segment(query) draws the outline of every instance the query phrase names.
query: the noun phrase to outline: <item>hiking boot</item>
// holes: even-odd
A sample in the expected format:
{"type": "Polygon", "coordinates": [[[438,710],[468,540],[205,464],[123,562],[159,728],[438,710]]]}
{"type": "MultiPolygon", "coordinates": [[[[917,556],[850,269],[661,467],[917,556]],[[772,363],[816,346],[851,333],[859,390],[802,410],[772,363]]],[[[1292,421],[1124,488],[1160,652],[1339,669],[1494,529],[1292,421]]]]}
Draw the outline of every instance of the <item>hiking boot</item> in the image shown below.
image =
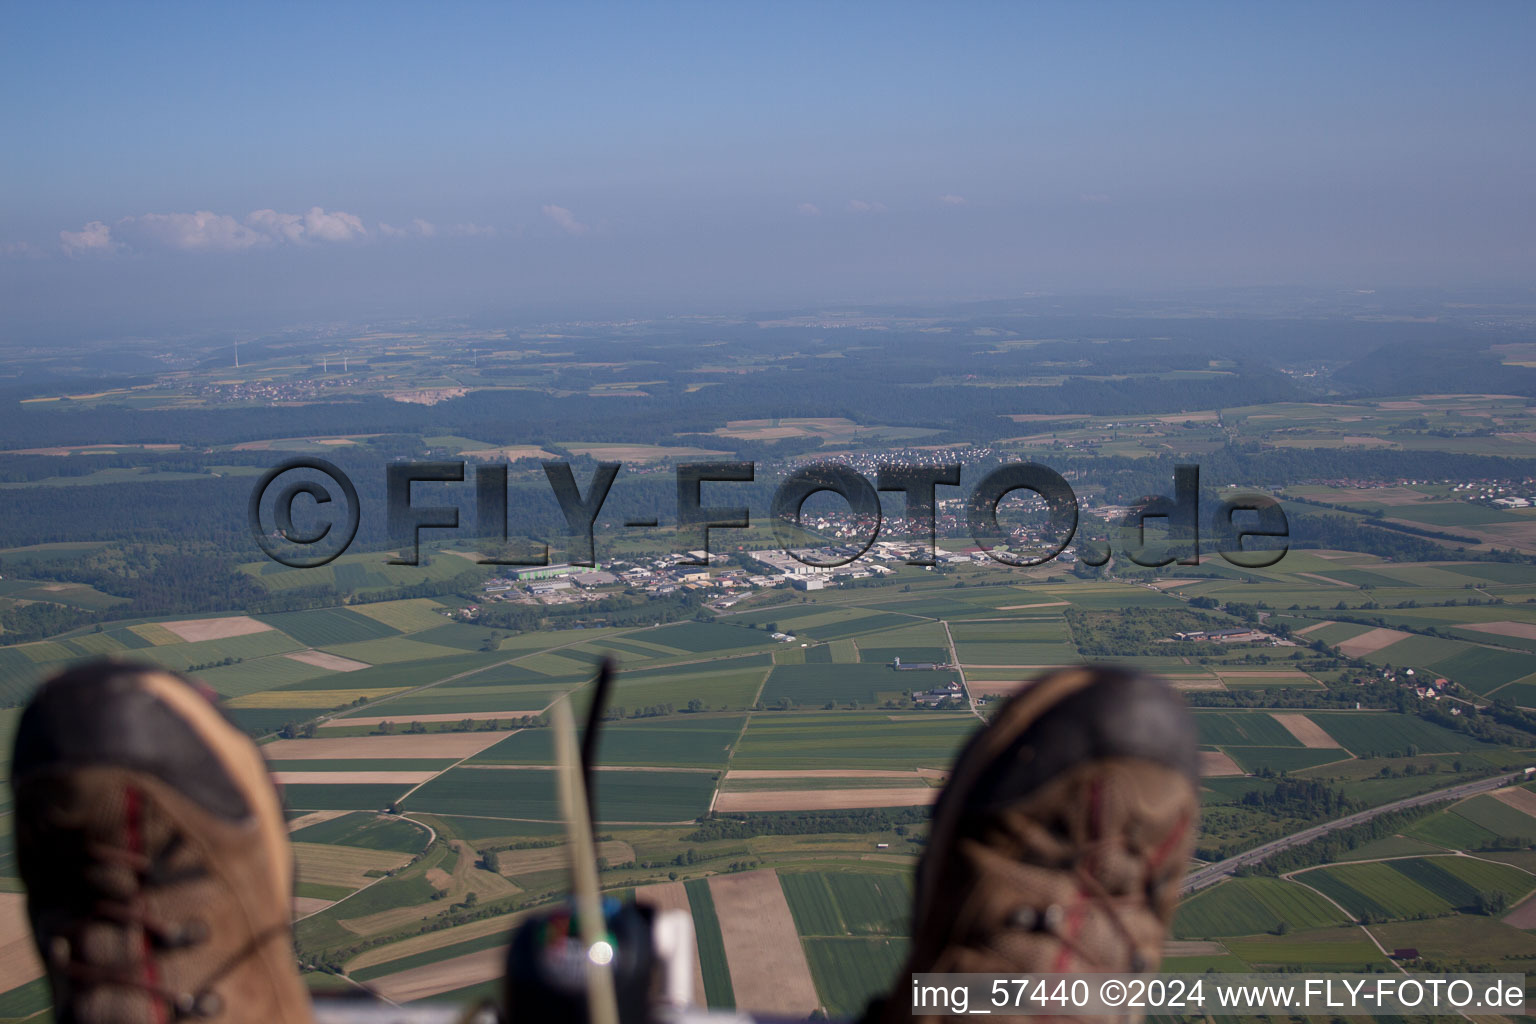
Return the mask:
{"type": "Polygon", "coordinates": [[[291,945],[292,862],[279,798],[260,752],[190,681],[155,667],[114,662],[98,662],[63,673],[41,687],[21,718],[12,762],[17,852],[34,938],[51,983],[57,1024],[159,1024],[194,1020],[233,1024],[310,1024],[313,1019],[291,945]]]}
{"type": "Polygon", "coordinates": [[[1196,740],[1193,720],[1174,691],[1153,678],[1109,666],[1051,672],[1008,701],[963,750],[933,811],[929,843],[917,870],[912,952],[894,996],[873,1014],[877,1019],[910,1021],[909,973],[1051,973],[1156,971],[1164,940],[1192,848],[1198,813],[1196,740]]]}

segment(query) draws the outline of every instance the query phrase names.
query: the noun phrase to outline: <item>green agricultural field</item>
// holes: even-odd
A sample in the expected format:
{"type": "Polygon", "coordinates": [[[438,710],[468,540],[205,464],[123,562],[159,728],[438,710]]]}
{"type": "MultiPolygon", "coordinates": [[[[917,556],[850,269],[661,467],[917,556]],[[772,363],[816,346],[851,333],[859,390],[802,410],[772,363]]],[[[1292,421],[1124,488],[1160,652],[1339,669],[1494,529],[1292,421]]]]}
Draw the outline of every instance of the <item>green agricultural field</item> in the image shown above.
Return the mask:
{"type": "Polygon", "coordinates": [[[426,829],[416,823],[397,817],[363,813],[352,813],[301,829],[291,834],[292,841],[299,842],[359,847],[376,850],[416,853],[424,849],[430,837],[426,829]]]}
{"type": "MultiPolygon", "coordinates": [[[[478,682],[492,682],[501,677],[482,672],[509,660],[507,654],[495,652],[468,653],[433,647],[443,654],[418,660],[377,665],[348,673],[337,673],[328,677],[338,688],[383,688],[400,686],[415,687],[460,676],[465,678],[453,680],[456,686],[468,686],[478,682]]],[[[322,681],[293,684],[292,689],[320,689],[322,681]]],[[[543,678],[539,682],[547,685],[559,681],[543,678]]],[[[498,668],[497,672],[509,671],[498,668]]]]}
{"type": "Polygon", "coordinates": [[[1172,937],[1180,939],[1202,939],[1272,932],[1283,924],[1293,929],[1319,928],[1348,922],[1336,908],[1303,886],[1276,878],[1249,877],[1232,879],[1196,894],[1182,903],[1178,909],[1171,930],[1172,937]]]}
{"type": "Polygon", "coordinates": [[[444,607],[428,597],[354,605],[350,610],[374,620],[396,631],[407,633],[433,628],[447,621],[442,613],[444,607]]]}
{"type": "Polygon", "coordinates": [[[495,643],[498,635],[495,631],[484,627],[461,622],[445,621],[440,624],[413,634],[412,639],[426,643],[468,651],[480,651],[495,643]]]}
{"type": "Polygon", "coordinates": [[[1499,688],[1493,696],[1500,700],[1508,700],[1524,708],[1536,708],[1536,682],[1526,681],[1520,681],[1499,688]]]}
{"type": "Polygon", "coordinates": [[[694,922],[695,937],[705,991],[707,1006],[712,1009],[735,1009],[735,1000],[720,925],[707,879],[689,879],[684,885],[694,922]]]}
{"type": "Polygon", "coordinates": [[[1202,744],[1222,746],[1301,747],[1300,742],[1267,712],[1255,711],[1209,711],[1199,710],[1194,713],[1199,739],[1202,744]]]}
{"type": "Polygon", "coordinates": [[[1434,858],[1432,862],[1447,872],[1462,880],[1472,891],[1486,893],[1499,892],[1508,897],[1511,906],[1536,889],[1536,875],[1515,866],[1492,862],[1474,857],[1454,857],[1450,858],[1434,858]]]}
{"type": "Polygon", "coordinates": [[[941,624],[933,622],[918,621],[914,624],[881,631],[877,637],[871,637],[866,641],[861,641],[860,646],[876,646],[884,648],[900,648],[906,646],[948,649],[948,639],[941,624]]]}
{"type": "Polygon", "coordinates": [[[908,942],[900,938],[807,938],[802,941],[819,997],[832,1018],[856,1019],[875,996],[888,992],[907,954],[908,942]]]}
{"type": "Polygon", "coordinates": [[[356,714],[372,717],[386,717],[399,722],[409,722],[413,716],[452,713],[504,713],[508,718],[540,713],[569,690],[562,688],[512,687],[491,687],[468,690],[452,687],[434,687],[421,693],[387,700],[361,709],[356,714]]]}
{"type": "Polygon", "coordinates": [[[1289,968],[1307,967],[1319,970],[1363,971],[1377,969],[1389,961],[1359,928],[1343,927],[1259,938],[1226,940],[1226,944],[1233,953],[1257,969],[1271,966],[1289,968]]]}
{"type": "Polygon", "coordinates": [[[1485,694],[1498,687],[1536,672],[1536,655],[1465,645],[1463,650],[1453,656],[1437,662],[1434,666],[1435,671],[1479,694],[1485,694]]]}
{"type": "Polygon", "coordinates": [[[1501,892],[1512,904],[1536,887],[1536,877],[1515,867],[1464,857],[1427,857],[1385,862],[1396,871],[1445,900],[1459,910],[1474,910],[1480,894],[1501,892]]]}
{"type": "MultiPolygon", "coordinates": [[[[718,662],[714,671],[668,671],[623,673],[616,676],[610,705],[631,710],[670,703],[677,709],[685,708],[689,700],[699,699],[711,710],[744,710],[751,706],[767,673],[767,667],[740,668],[740,658],[718,662]]],[[[577,714],[584,714],[590,690],[578,691],[574,703],[577,714]]]]}
{"type": "Polygon", "coordinates": [[[1336,622],[1318,629],[1314,629],[1304,635],[1307,641],[1318,640],[1330,645],[1336,645],[1344,641],[1368,632],[1372,627],[1351,623],[1336,622]]]}
{"type": "Polygon", "coordinates": [[[1447,809],[1421,819],[1404,829],[1404,835],[1450,850],[1475,849],[1494,839],[1496,834],[1451,809],[1447,809]]]}
{"type": "Polygon", "coordinates": [[[1373,934],[1389,949],[1407,946],[1417,948],[1422,956],[1444,962],[1470,961],[1489,965],[1486,969],[1531,972],[1531,964],[1536,963],[1536,935],[1518,929],[1505,922],[1482,915],[1454,915],[1434,920],[1391,923],[1372,927],[1373,934]]]}
{"type": "Polygon", "coordinates": [[[326,652],[365,663],[369,665],[430,660],[462,654],[461,650],[422,642],[399,636],[388,636],[358,642],[329,645],[325,648],[326,652]]]}
{"type": "Polygon", "coordinates": [[[847,930],[833,901],[832,893],[822,872],[792,872],[779,870],[778,877],[796,925],[797,933],[802,936],[839,936],[847,934],[847,930]]]}
{"type": "Polygon", "coordinates": [[[915,646],[883,646],[875,647],[861,646],[859,653],[859,661],[870,664],[891,665],[898,656],[904,663],[928,663],[945,664],[950,661],[950,652],[947,646],[915,646]]]}
{"type": "Polygon", "coordinates": [[[1453,909],[1450,901],[1411,880],[1392,866],[1398,861],[1342,864],[1310,870],[1298,875],[1299,879],[1337,902],[1357,918],[1411,918],[1421,914],[1436,915],[1453,909]]]}
{"type": "Polygon", "coordinates": [[[1499,836],[1514,837],[1536,837],[1536,819],[1490,795],[1480,795],[1455,805],[1452,812],[1499,836]]]}
{"type": "Polygon", "coordinates": [[[1395,835],[1372,840],[1339,855],[1337,860],[1343,862],[1370,860],[1392,857],[1442,853],[1441,848],[1406,836],[1395,835]]]}
{"type": "Polygon", "coordinates": [[[1424,754],[1463,752],[1485,748],[1486,744],[1413,716],[1390,712],[1309,712],[1309,717],[1339,743],[1357,756],[1376,754],[1406,753],[1411,745],[1424,754]]]}
{"type": "MultiPolygon", "coordinates": [[[[724,766],[742,725],[741,716],[711,716],[704,717],[674,717],[606,723],[600,735],[596,761],[599,765],[676,766],[724,766]]],[[[474,756],[471,764],[554,764],[553,731],[549,729],[530,729],[516,733],[474,756]]]]}
{"type": "Polygon", "coordinates": [[[913,900],[912,878],[908,875],[892,873],[834,872],[823,876],[847,932],[856,935],[902,936],[910,933],[910,917],[913,900]]]}
{"type": "MultiPolygon", "coordinates": [[[[462,766],[443,773],[414,792],[405,803],[408,810],[440,814],[551,821],[562,820],[553,770],[462,766]]],[[[709,772],[626,771],[616,770],[595,772],[593,803],[600,822],[667,822],[692,820],[707,811],[716,776],[709,772]]]]}
{"type": "Polygon", "coordinates": [[[642,637],[647,641],[693,653],[712,653],[752,647],[762,647],[774,643],[766,633],[737,626],[717,623],[682,622],[647,631],[642,637]]]}
{"type": "Polygon", "coordinates": [[[547,651],[524,656],[518,659],[519,667],[551,677],[585,676],[589,678],[595,674],[599,658],[576,652],[573,647],[558,652],[547,651]]]}
{"type": "Polygon", "coordinates": [[[799,640],[829,641],[865,635],[876,635],[880,631],[910,624],[913,620],[910,616],[901,614],[872,613],[859,618],[841,622],[795,629],[795,634],[799,640]]]}
{"type": "Polygon", "coordinates": [[[913,897],[911,876],[889,872],[781,872],[780,881],[801,936],[881,935],[900,936],[909,934],[909,919],[913,897]]]}
{"type": "Polygon", "coordinates": [[[957,750],[978,725],[976,718],[963,712],[916,716],[842,712],[838,713],[754,713],[732,760],[732,769],[797,769],[834,768],[909,769],[922,767],[948,769],[957,750]]]}
{"type": "Polygon", "coordinates": [[[260,620],[286,633],[306,646],[321,647],[368,640],[397,634],[399,631],[379,621],[344,608],[322,608],[303,611],[279,613],[260,616],[260,620]]]}
{"type": "Polygon", "coordinates": [[[193,665],[213,664],[227,659],[251,659],[303,650],[304,646],[280,631],[270,630],[262,632],[220,639],[162,645],[143,649],[136,653],[135,657],[178,671],[186,671],[193,665]]]}
{"type": "Polygon", "coordinates": [[[338,675],[328,670],[283,656],[279,655],[245,661],[237,664],[199,670],[196,674],[205,683],[223,696],[234,697],[300,684],[329,675],[338,675]]]}
{"type": "Polygon", "coordinates": [[[909,693],[912,689],[940,687],[958,676],[951,672],[902,673],[886,664],[808,664],[801,666],[779,666],[774,668],[762,692],[761,703],[770,706],[785,698],[796,705],[809,708],[821,707],[828,700],[842,705],[854,700],[863,704],[873,704],[894,695],[909,693]]]}
{"type": "Polygon", "coordinates": [[[386,808],[411,787],[404,784],[387,785],[373,784],[291,784],[284,787],[285,806],[294,810],[376,810],[386,808]]]}
{"type": "Polygon", "coordinates": [[[1291,772],[1341,760],[1348,756],[1343,750],[1296,747],[1245,747],[1233,746],[1224,750],[1245,772],[1257,773],[1267,768],[1274,772],[1291,772]]]}

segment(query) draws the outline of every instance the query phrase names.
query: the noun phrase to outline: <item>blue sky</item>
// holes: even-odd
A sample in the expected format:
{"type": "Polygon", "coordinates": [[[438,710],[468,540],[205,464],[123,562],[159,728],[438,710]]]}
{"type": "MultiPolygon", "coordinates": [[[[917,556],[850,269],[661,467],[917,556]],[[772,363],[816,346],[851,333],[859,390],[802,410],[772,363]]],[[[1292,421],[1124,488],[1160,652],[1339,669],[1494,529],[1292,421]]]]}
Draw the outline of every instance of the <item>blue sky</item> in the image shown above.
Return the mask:
{"type": "Polygon", "coordinates": [[[12,5],[0,46],[0,297],[6,334],[48,323],[153,325],[157,318],[356,317],[506,310],[675,312],[911,299],[966,300],[1047,290],[1114,291],[1283,283],[1345,287],[1528,283],[1532,270],[1536,4],[773,4],[654,5],[12,5]]]}

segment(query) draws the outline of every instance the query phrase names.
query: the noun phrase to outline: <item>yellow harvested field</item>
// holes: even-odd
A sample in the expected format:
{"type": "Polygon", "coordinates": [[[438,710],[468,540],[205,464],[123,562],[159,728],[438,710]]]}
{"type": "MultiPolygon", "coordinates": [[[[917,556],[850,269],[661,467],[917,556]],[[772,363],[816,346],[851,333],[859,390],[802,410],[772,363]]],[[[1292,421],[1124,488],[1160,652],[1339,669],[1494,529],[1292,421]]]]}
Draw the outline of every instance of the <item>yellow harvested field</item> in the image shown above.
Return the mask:
{"type": "MultiPolygon", "coordinates": [[[[654,884],[637,888],[634,901],[638,904],[652,907],[659,912],[676,911],[691,915],[691,907],[684,883],[679,881],[654,884]]],[[[696,942],[692,950],[693,992],[693,1001],[696,1006],[703,1007],[708,1005],[702,977],[702,968],[696,942]]]]}
{"type": "Polygon", "coordinates": [[[1324,620],[1295,631],[1295,635],[1304,635],[1337,623],[1333,620],[1324,620]]]}
{"type": "Polygon", "coordinates": [[[940,790],[926,785],[920,788],[873,788],[749,791],[718,794],[714,804],[715,811],[736,812],[839,809],[848,808],[919,806],[933,803],[940,790]]]}
{"type": "Polygon", "coordinates": [[[284,655],[291,660],[339,672],[349,672],[371,667],[368,663],[346,658],[316,650],[308,650],[284,655]]]}
{"type": "Polygon", "coordinates": [[[348,610],[375,620],[385,625],[403,632],[412,632],[432,628],[451,621],[442,614],[444,607],[428,597],[393,601],[349,605],[348,610]]]}
{"type": "Polygon", "coordinates": [[[1239,776],[1245,774],[1239,766],[1226,754],[1219,751],[1199,751],[1200,777],[1239,776]]]}
{"type": "Polygon", "coordinates": [[[1207,690],[1222,690],[1226,688],[1221,679],[1206,675],[1196,675],[1192,676],[1163,676],[1169,685],[1178,690],[1194,691],[1207,690]]]}
{"type": "Polygon", "coordinates": [[[334,905],[334,901],[311,897],[297,897],[293,897],[293,915],[296,920],[318,913],[334,905]]]}
{"type": "Polygon", "coordinates": [[[1503,921],[1511,926],[1522,929],[1531,929],[1536,928],[1536,895],[1518,905],[1503,917],[1503,921]]]}
{"type": "Polygon", "coordinates": [[[269,631],[274,627],[250,617],[242,615],[228,617],[184,620],[165,622],[161,625],[185,642],[195,642],[228,638],[269,631]]]}
{"type": "Polygon", "coordinates": [[[1271,713],[1271,717],[1302,743],[1304,747],[1317,749],[1326,748],[1338,749],[1342,746],[1320,726],[1304,714],[1296,713],[1277,713],[1271,713]]]}
{"type": "Polygon", "coordinates": [[[1535,818],[1536,816],[1536,793],[1520,787],[1501,789],[1492,794],[1494,797],[1507,805],[1535,818]]]}
{"type": "Polygon", "coordinates": [[[1536,623],[1504,620],[1477,624],[1462,625],[1458,628],[1498,635],[1528,639],[1536,639],[1536,623]]]}
{"type": "Polygon", "coordinates": [[[298,869],[297,874],[299,881],[318,884],[348,886],[359,889],[373,880],[368,871],[388,871],[402,866],[411,860],[411,854],[389,851],[381,851],[362,848],[306,843],[293,843],[292,848],[298,869]]]}
{"type": "Polygon", "coordinates": [[[473,953],[394,974],[370,983],[370,987],[385,998],[397,1003],[402,1003],[420,999],[500,978],[505,972],[506,951],[498,948],[473,953]]]}
{"type": "Polygon", "coordinates": [[[271,773],[275,780],[284,785],[319,784],[347,784],[351,785],[380,784],[420,785],[440,773],[434,770],[424,771],[334,771],[279,771],[271,773]]]}
{"type": "Polygon", "coordinates": [[[385,688],[332,689],[307,691],[301,690],[271,690],[241,695],[227,701],[230,708],[286,708],[319,709],[335,708],[362,699],[373,699],[401,692],[405,687],[385,688]]]}
{"type": "Polygon", "coordinates": [[[343,810],[322,810],[304,814],[287,822],[288,831],[291,833],[307,827],[337,818],[352,812],[343,810]]]}
{"type": "Polygon", "coordinates": [[[174,644],[184,642],[178,635],[158,623],[142,623],[127,627],[128,629],[155,646],[174,644]]]}
{"type": "Polygon", "coordinates": [[[532,911],[522,911],[511,914],[502,915],[428,933],[365,951],[346,963],[347,970],[353,971],[494,934],[508,934],[532,911]]]}
{"type": "Polygon", "coordinates": [[[1221,943],[1207,940],[1166,940],[1163,946],[1163,953],[1164,957],[1218,956],[1225,955],[1228,951],[1221,943]]]}
{"type": "MultiPolygon", "coordinates": [[[[566,845],[551,847],[503,851],[497,854],[497,869],[501,875],[514,876],[566,868],[568,857],[566,845]]],[[[608,840],[596,843],[596,856],[604,859],[611,865],[625,863],[635,858],[635,851],[629,843],[618,840],[608,840]]]]}
{"type": "Polygon", "coordinates": [[[772,869],[710,877],[709,884],[719,923],[737,1009],[764,1014],[780,1014],[802,1020],[820,1006],[815,986],[786,900],[776,873],[772,869]]]}
{"type": "Polygon", "coordinates": [[[454,840],[449,844],[459,854],[448,884],[448,898],[455,901],[463,899],[469,892],[474,892],[478,898],[489,899],[514,894],[523,890],[501,875],[481,868],[477,864],[478,858],[475,850],[462,840],[454,840]]]}
{"type": "Polygon", "coordinates": [[[505,738],[505,732],[440,733],[279,740],[262,747],[263,753],[271,760],[356,759],[388,758],[421,759],[466,758],[505,738]]]}
{"type": "Polygon", "coordinates": [[[1335,645],[1340,652],[1349,657],[1361,657],[1383,649],[1411,635],[1405,632],[1387,628],[1374,628],[1358,636],[1342,641],[1335,645]]]}
{"type": "Polygon", "coordinates": [[[44,968],[37,955],[26,910],[26,896],[18,893],[2,893],[0,897],[0,991],[7,991],[44,976],[44,968]]]}

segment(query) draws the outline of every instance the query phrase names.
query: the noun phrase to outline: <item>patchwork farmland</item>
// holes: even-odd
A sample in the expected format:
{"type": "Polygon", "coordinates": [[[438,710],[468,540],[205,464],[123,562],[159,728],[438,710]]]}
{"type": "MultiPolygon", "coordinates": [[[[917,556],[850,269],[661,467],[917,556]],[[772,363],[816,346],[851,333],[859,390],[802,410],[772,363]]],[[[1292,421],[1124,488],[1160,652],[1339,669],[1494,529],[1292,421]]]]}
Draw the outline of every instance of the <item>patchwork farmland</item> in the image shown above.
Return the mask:
{"type": "MultiPolygon", "coordinates": [[[[1047,667],[1104,659],[1164,673],[1194,703],[1206,800],[1197,856],[1210,861],[1306,827],[1324,814],[1367,809],[1535,763],[1530,745],[1465,725],[1492,692],[1520,696],[1536,654],[1487,646],[1491,637],[1521,639],[1513,605],[1449,639],[1343,621],[1334,606],[1279,613],[1285,645],[1180,648],[1164,634],[1190,622],[1192,595],[1295,604],[1302,572],[1397,571],[1354,555],[1346,569],[1302,553],[1294,570],[1232,577],[1160,574],[1155,586],[1022,572],[995,586],[965,570],[939,578],[902,568],[893,586],[819,592],[780,606],[723,610],[711,620],[507,634],[464,620],[461,603],[420,597],[298,612],[141,622],[0,649],[0,684],[18,700],[46,673],[102,649],[194,673],[223,695],[228,713],[260,741],[289,806],[298,865],[298,943],[306,963],[408,1001],[475,989],[498,976],[508,929],[565,888],[566,866],[548,710],[563,698],[584,714],[596,660],[614,654],[621,666],[599,747],[594,789],[603,888],[691,914],[698,934],[699,995],[711,1005],[852,1016],[895,975],[909,946],[912,869],[925,844],[928,812],[958,751],[1000,700],[1047,667]],[[1427,667],[1453,665],[1461,674],[1432,699],[1380,680],[1393,641],[1352,655],[1343,647],[1376,628],[1436,642],[1398,648],[1427,667]],[[1104,613],[1152,631],[1111,631],[1104,613]]],[[[1442,806],[1305,869],[1229,879],[1191,896],[1177,912],[1167,963],[1180,969],[1385,966],[1375,940],[1413,926],[1427,949],[1474,917],[1524,937],[1536,924],[1536,793],[1515,787],[1442,806]]],[[[0,954],[18,1006],[36,1005],[39,975],[22,946],[0,954]]],[[[1382,576],[1425,599],[1462,592],[1458,566],[1420,583],[1382,576]]],[[[1536,599],[1536,579],[1496,585],[1536,599]]],[[[14,856],[0,864],[14,890],[14,856]]]]}

